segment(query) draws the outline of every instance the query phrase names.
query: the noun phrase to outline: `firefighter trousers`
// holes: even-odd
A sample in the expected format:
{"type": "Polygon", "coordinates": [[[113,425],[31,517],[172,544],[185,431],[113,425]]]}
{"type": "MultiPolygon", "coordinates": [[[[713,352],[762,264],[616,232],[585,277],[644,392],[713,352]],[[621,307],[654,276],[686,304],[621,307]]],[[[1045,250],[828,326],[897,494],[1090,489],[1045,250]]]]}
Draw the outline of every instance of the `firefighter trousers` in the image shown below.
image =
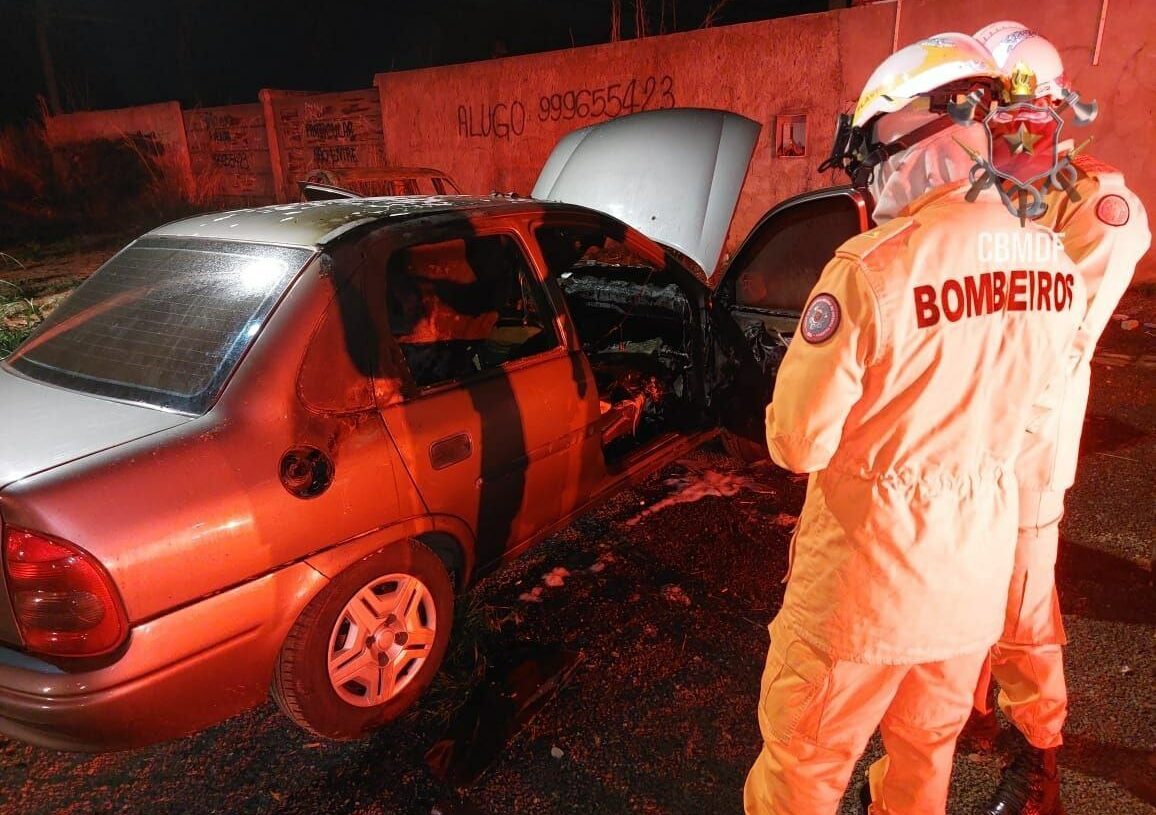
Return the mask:
{"type": "Polygon", "coordinates": [[[870,769],[873,815],[942,815],[945,808],[956,740],[971,710],[974,690],[987,653],[982,651],[937,662],[908,665],[871,665],[827,658],[800,638],[782,634],[771,642],[762,679],[758,716],[764,745],[747,778],[744,790],[745,815],[835,815],[854,766],[878,725],[888,754],[870,769]]]}
{"type": "MultiPolygon", "coordinates": [[[[1064,491],[1020,491],[1020,523],[1012,581],[1010,585],[1004,632],[991,651],[991,674],[1000,685],[998,702],[1006,716],[1031,744],[1043,750],[1062,744],[1062,730],[1067,714],[1067,697],[1062,648],[1066,641],[1055,583],[1055,568],[1058,546],[1058,527],[1063,513],[1064,491]]],[[[979,697],[987,698],[987,686],[981,681],[979,697]]]]}

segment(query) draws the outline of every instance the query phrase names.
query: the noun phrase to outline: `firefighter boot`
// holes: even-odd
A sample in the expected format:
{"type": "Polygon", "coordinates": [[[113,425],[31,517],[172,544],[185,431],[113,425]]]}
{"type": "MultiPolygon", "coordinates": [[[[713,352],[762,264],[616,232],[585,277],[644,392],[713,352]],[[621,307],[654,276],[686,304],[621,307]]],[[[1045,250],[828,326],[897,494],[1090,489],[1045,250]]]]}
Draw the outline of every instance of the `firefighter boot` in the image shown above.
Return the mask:
{"type": "Polygon", "coordinates": [[[1018,752],[1005,767],[997,789],[983,810],[983,815],[1063,815],[1057,759],[1058,748],[1042,749],[1034,747],[1021,737],[1018,752]]]}

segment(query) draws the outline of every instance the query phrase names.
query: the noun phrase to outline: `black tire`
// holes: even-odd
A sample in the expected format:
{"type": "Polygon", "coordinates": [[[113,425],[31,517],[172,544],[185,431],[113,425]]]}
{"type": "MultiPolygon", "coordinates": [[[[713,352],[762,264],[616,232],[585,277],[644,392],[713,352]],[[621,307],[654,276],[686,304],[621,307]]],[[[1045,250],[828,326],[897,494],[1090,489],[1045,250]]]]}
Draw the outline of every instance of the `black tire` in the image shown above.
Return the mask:
{"type": "Polygon", "coordinates": [[[309,603],[287,635],[276,664],[271,691],[280,709],[297,725],[320,737],[339,740],[357,739],[399,717],[423,694],[436,674],[444,657],[453,625],[454,593],[451,580],[443,563],[432,551],[417,541],[410,540],[392,545],[359,561],[340,574],[309,603]],[[339,617],[351,599],[375,580],[394,573],[417,577],[427,588],[436,612],[433,643],[424,662],[416,668],[417,672],[397,694],[380,705],[365,707],[354,705],[341,698],[330,679],[328,669],[330,640],[339,617]]]}
{"type": "Polygon", "coordinates": [[[758,443],[725,430],[721,433],[721,442],[725,452],[733,458],[745,464],[753,464],[770,458],[765,444],[758,443]]]}

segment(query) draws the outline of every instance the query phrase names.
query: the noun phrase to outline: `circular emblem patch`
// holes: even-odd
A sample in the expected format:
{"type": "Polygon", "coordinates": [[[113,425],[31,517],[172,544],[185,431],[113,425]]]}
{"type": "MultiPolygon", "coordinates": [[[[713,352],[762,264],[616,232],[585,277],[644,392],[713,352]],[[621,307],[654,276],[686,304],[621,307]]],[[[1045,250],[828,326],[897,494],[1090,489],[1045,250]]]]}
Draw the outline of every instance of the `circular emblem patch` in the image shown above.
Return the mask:
{"type": "Polygon", "coordinates": [[[820,343],[830,338],[836,332],[841,320],[841,310],[838,302],[832,294],[822,293],[812,298],[803,315],[800,325],[800,331],[804,339],[808,342],[814,344],[820,343]]]}
{"type": "Polygon", "coordinates": [[[1115,226],[1121,226],[1126,224],[1130,217],[1130,209],[1126,200],[1118,195],[1107,195],[1101,199],[1096,208],[1096,215],[1102,222],[1115,226]]]}

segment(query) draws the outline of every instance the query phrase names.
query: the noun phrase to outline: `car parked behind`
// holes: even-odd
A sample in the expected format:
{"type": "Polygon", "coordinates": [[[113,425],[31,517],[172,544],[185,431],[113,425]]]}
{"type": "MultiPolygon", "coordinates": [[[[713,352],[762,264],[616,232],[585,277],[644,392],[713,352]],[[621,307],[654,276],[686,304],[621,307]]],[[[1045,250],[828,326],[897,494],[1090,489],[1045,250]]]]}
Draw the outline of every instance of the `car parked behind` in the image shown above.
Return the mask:
{"type": "Polygon", "coordinates": [[[375,168],[318,169],[311,172],[299,181],[299,185],[310,185],[336,187],[354,192],[363,197],[426,195],[456,195],[461,193],[460,189],[448,174],[436,169],[412,167],[373,167],[375,168]]]}

